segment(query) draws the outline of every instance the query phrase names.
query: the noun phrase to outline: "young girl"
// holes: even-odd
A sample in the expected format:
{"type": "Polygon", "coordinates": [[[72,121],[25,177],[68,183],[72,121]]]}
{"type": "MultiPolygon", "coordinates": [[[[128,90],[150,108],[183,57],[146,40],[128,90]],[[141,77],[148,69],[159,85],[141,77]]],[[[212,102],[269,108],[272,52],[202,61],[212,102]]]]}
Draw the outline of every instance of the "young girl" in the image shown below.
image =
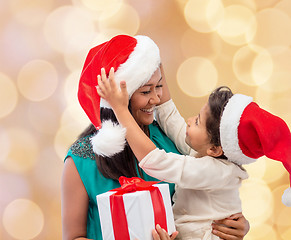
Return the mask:
{"type": "MultiPolygon", "coordinates": [[[[176,183],[176,190],[173,208],[176,226],[179,232],[178,239],[219,239],[211,233],[211,225],[214,220],[221,219],[241,211],[241,202],[239,196],[239,189],[242,180],[248,177],[247,173],[240,165],[252,162],[257,158],[263,155],[285,162],[284,156],[290,155],[290,146],[287,150],[268,145],[257,137],[258,132],[252,134],[253,128],[249,128],[251,122],[257,118],[252,119],[252,113],[263,113],[258,117],[261,121],[265,115],[271,115],[259,108],[256,104],[252,102],[252,98],[240,94],[235,95],[227,88],[218,88],[210,96],[208,101],[202,108],[198,115],[189,119],[186,124],[171,100],[164,104],[157,111],[157,117],[166,134],[175,142],[181,152],[188,155],[182,156],[157,149],[151,141],[141,130],[130,114],[127,107],[128,101],[125,82],[120,82],[121,92],[117,87],[114,80],[113,70],[110,71],[108,80],[103,69],[98,79],[97,93],[103,98],[107,100],[112,107],[119,122],[127,129],[126,138],[141,166],[148,174],[165,181],[176,183]],[[236,142],[235,135],[241,140],[243,144],[236,142]],[[196,201],[194,206],[191,200],[196,201]],[[281,153],[287,151],[287,155],[281,153]]],[[[272,115],[275,124],[279,132],[271,142],[282,142],[282,135],[287,147],[291,141],[290,132],[284,121],[272,115]]]]}

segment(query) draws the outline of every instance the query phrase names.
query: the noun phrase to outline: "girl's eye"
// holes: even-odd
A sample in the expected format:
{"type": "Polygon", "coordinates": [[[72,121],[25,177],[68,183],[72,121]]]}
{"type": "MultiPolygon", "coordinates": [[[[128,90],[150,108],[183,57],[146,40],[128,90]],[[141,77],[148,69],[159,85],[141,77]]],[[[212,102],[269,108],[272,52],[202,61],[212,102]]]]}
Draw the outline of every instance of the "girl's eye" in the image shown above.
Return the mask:
{"type": "Polygon", "coordinates": [[[198,116],[195,120],[195,124],[198,125],[198,116]]]}
{"type": "Polygon", "coordinates": [[[161,85],[157,85],[156,88],[162,88],[163,87],[162,83],[161,85]]]}

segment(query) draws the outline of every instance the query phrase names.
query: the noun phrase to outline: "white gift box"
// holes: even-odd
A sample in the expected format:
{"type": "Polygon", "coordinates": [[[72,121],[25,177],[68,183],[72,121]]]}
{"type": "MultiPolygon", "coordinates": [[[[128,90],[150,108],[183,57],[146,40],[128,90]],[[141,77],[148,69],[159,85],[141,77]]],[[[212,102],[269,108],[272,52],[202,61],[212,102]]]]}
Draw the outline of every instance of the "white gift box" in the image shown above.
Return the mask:
{"type": "MultiPolygon", "coordinates": [[[[130,240],[138,239],[139,240],[152,240],[152,230],[155,229],[154,213],[153,208],[151,196],[149,190],[143,190],[129,193],[125,193],[123,196],[124,207],[128,225],[128,229],[130,240]]],[[[114,191],[110,191],[96,196],[100,219],[103,239],[106,240],[115,240],[110,207],[110,196],[116,192],[114,191]]],[[[170,196],[169,188],[168,184],[155,184],[152,186],[158,187],[161,193],[164,203],[166,215],[167,227],[168,233],[171,234],[176,231],[175,226],[171,203],[170,196]]]]}

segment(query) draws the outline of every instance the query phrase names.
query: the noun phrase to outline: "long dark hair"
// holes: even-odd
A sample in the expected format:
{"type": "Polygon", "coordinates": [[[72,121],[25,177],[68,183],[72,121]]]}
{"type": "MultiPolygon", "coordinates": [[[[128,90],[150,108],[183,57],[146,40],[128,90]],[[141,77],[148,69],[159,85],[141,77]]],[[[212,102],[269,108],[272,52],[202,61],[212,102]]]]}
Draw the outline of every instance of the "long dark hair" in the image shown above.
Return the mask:
{"type": "MultiPolygon", "coordinates": [[[[233,94],[230,88],[225,86],[223,86],[216,88],[210,95],[208,101],[208,103],[210,110],[208,118],[206,120],[206,127],[208,134],[210,138],[210,143],[216,146],[221,146],[220,135],[220,122],[222,114],[224,110],[224,108],[228,101],[233,95],[233,94]]],[[[223,155],[218,158],[223,158],[228,159],[223,155]]]]}
{"type": "MultiPolygon", "coordinates": [[[[137,165],[137,161],[131,149],[127,143],[126,143],[125,147],[123,151],[111,157],[105,157],[95,154],[95,159],[99,170],[104,177],[116,180],[121,176],[132,177],[137,177],[139,176],[143,178],[143,175],[140,168],[137,165]]],[[[113,122],[118,123],[115,115],[112,109],[105,108],[101,108],[100,113],[101,121],[107,120],[111,120],[113,122]]],[[[79,139],[92,134],[95,134],[97,131],[93,124],[91,124],[80,134],[79,139]]],[[[130,109],[130,103],[129,105],[129,111],[130,109]]]]}

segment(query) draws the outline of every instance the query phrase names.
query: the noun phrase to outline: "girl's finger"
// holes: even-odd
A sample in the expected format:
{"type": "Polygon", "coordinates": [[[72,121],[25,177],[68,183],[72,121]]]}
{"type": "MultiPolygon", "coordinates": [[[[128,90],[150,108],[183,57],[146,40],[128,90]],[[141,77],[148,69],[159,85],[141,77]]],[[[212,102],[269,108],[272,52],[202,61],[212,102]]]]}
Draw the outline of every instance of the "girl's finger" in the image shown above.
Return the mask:
{"type": "Polygon", "coordinates": [[[110,85],[107,78],[106,73],[104,68],[101,68],[101,81],[103,84],[104,88],[108,89],[110,86],[110,85]]]}
{"type": "Polygon", "coordinates": [[[103,98],[105,97],[102,91],[99,86],[96,86],[96,89],[99,96],[103,98]]]}
{"type": "Polygon", "coordinates": [[[98,84],[98,88],[101,90],[105,90],[105,87],[100,75],[98,75],[97,78],[98,84]]]}

